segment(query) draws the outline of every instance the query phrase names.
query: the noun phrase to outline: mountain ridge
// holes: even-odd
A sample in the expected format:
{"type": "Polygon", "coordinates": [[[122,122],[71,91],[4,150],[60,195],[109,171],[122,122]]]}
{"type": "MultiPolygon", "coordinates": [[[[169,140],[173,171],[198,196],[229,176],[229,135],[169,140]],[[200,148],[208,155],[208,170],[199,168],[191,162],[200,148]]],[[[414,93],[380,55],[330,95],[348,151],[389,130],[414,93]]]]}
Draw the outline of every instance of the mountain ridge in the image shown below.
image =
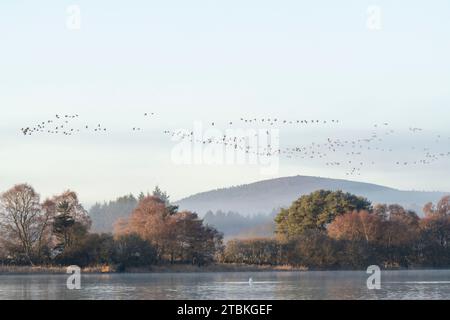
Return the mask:
{"type": "Polygon", "coordinates": [[[377,184],[340,179],[297,175],[263,180],[241,185],[221,188],[197,193],[174,202],[182,209],[194,211],[202,215],[209,211],[233,211],[248,215],[252,215],[260,213],[268,213],[278,208],[288,206],[299,197],[319,189],[336,190],[341,190],[365,197],[374,203],[397,203],[410,209],[421,210],[424,204],[437,201],[450,192],[434,191],[415,191],[401,190],[377,184]]]}

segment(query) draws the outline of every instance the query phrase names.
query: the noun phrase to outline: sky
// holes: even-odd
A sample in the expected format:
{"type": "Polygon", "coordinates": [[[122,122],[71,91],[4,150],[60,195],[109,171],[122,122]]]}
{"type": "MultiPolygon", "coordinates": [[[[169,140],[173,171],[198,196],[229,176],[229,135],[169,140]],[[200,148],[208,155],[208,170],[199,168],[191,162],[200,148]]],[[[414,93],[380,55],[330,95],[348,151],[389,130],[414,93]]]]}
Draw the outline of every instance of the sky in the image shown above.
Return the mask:
{"type": "Polygon", "coordinates": [[[398,165],[418,159],[426,152],[445,153],[450,152],[450,19],[450,4],[447,0],[423,1],[410,0],[384,1],[346,0],[342,1],[250,0],[83,1],[18,0],[0,3],[0,192],[18,183],[29,182],[44,198],[71,188],[78,192],[84,204],[113,199],[124,194],[151,191],[156,184],[168,192],[174,200],[202,191],[290,175],[308,175],[364,181],[402,189],[450,191],[450,157],[442,156],[434,163],[421,166],[398,165]],[[176,144],[163,130],[193,130],[200,122],[204,134],[214,121],[216,130],[224,133],[230,120],[235,128],[245,127],[240,118],[320,119],[321,126],[279,126],[279,144],[285,147],[325,142],[328,137],[343,139],[364,139],[377,130],[377,135],[388,135],[373,148],[394,150],[390,152],[368,152],[354,162],[372,163],[349,177],[350,164],[347,168],[329,163],[348,161],[344,154],[333,154],[326,159],[279,156],[276,170],[264,173],[260,163],[228,164],[180,163],[173,159],[176,144]],[[75,125],[79,127],[101,125],[109,129],[102,135],[87,131],[73,136],[49,134],[23,135],[20,129],[54,118],[56,114],[80,115],[75,125]],[[330,124],[331,119],[339,119],[339,124],[330,124]],[[144,118],[143,114],[152,112],[153,116],[144,118]],[[80,11],[74,16],[73,6],[80,11]],[[409,128],[421,128],[416,133],[409,128]],[[380,14],[374,16],[373,7],[380,14]]]}

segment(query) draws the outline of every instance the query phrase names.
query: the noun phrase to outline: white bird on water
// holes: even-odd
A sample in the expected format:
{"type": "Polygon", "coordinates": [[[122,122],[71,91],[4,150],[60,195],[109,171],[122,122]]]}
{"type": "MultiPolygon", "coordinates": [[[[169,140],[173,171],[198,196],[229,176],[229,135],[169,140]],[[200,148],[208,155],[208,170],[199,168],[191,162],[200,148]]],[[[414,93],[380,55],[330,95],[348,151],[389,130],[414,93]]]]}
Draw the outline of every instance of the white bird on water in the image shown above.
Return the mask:
{"type": "Polygon", "coordinates": [[[250,277],[248,281],[249,285],[252,285],[253,283],[253,279],[250,277]]]}

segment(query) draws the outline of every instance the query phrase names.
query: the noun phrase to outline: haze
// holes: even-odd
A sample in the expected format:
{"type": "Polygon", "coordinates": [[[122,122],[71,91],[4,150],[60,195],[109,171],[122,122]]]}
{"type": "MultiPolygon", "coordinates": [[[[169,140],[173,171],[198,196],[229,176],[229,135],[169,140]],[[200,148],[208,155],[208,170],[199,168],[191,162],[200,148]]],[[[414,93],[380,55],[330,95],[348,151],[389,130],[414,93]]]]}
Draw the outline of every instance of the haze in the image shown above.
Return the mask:
{"type": "Polygon", "coordinates": [[[450,3],[446,1],[322,1],[288,1],[186,1],[75,1],[47,1],[6,1],[0,4],[0,34],[2,41],[0,53],[0,190],[4,191],[16,183],[29,182],[46,197],[69,188],[77,191],[84,203],[111,199],[123,194],[152,190],[157,183],[176,199],[202,191],[277,177],[301,174],[364,181],[402,189],[450,191],[450,160],[444,156],[429,165],[397,166],[396,161],[409,162],[424,156],[417,151],[428,147],[434,153],[449,153],[450,53],[450,3]],[[242,118],[259,118],[340,120],[340,124],[301,129],[280,126],[280,144],[286,147],[324,142],[328,137],[357,138],[369,137],[375,125],[387,122],[395,134],[380,143],[379,148],[393,148],[392,153],[368,153],[360,161],[377,163],[361,170],[360,175],[347,176],[348,169],[326,165],[327,160],[280,157],[280,170],[269,176],[263,175],[258,165],[176,165],[171,158],[173,143],[163,130],[192,129],[196,120],[224,129],[228,121],[238,122],[242,118]],[[57,114],[78,114],[84,123],[101,124],[109,129],[107,134],[97,135],[84,132],[74,136],[46,135],[24,136],[19,129],[52,118],[57,114]],[[66,27],[67,5],[76,4],[81,10],[81,30],[71,30],[66,27]],[[366,28],[367,8],[376,4],[381,10],[381,30],[376,31],[366,28]],[[150,119],[142,118],[145,112],[156,114],[150,119]],[[133,132],[133,127],[143,127],[142,133],[133,132]],[[409,128],[421,128],[422,132],[415,134],[409,128]]]}

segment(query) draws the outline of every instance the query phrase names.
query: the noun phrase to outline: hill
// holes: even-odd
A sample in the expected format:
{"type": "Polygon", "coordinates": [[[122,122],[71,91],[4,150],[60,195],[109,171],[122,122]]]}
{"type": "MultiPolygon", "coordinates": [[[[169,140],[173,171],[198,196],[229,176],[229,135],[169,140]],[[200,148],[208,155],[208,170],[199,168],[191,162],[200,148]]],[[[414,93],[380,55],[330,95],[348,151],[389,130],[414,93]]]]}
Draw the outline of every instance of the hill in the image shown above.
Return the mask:
{"type": "Polygon", "coordinates": [[[344,180],[305,176],[292,176],[260,181],[253,183],[199,193],[180,200],[176,202],[180,209],[192,210],[202,215],[209,211],[227,211],[238,212],[245,215],[252,215],[260,213],[268,214],[277,208],[286,207],[302,195],[308,194],[318,189],[341,190],[366,197],[374,203],[396,203],[416,211],[420,214],[424,204],[428,202],[436,202],[443,196],[449,193],[441,192],[409,191],[405,191],[374,184],[344,180]]]}

